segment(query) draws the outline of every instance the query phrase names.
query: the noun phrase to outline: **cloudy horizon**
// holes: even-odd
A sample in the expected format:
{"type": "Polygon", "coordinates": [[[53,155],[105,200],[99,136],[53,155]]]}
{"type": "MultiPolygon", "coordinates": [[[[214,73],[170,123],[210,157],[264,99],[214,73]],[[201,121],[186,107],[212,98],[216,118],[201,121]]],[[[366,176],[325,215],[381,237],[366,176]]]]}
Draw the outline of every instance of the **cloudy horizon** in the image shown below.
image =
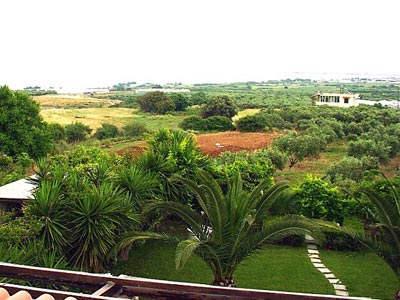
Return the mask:
{"type": "Polygon", "coordinates": [[[0,49],[0,83],[19,88],[31,85],[47,86],[80,87],[108,86],[115,83],[128,81],[162,83],[173,82],[192,83],[215,82],[262,81],[282,78],[297,74],[323,74],[333,77],[343,74],[375,74],[400,75],[400,46],[396,39],[400,21],[397,15],[400,5],[396,0],[369,1],[347,0],[326,1],[308,0],[283,0],[279,1],[245,0],[190,1],[186,0],[140,0],[60,1],[40,0],[6,0],[1,3],[4,14],[0,20],[3,43],[0,49]]]}

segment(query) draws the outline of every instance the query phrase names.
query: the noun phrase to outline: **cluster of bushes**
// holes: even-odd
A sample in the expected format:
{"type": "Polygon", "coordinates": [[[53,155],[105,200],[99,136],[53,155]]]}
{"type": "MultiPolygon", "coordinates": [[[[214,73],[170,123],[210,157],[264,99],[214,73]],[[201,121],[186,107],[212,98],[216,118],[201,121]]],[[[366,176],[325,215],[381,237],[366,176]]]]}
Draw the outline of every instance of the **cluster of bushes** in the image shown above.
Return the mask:
{"type": "MultiPolygon", "coordinates": [[[[188,106],[197,105],[201,105],[205,104],[208,100],[208,96],[203,92],[195,92],[188,94],[175,93],[167,94],[160,92],[153,94],[150,91],[150,95],[145,96],[146,95],[139,95],[134,93],[130,94],[113,94],[109,96],[110,99],[122,101],[113,105],[113,107],[140,108],[144,111],[152,113],[163,113],[163,111],[156,108],[158,101],[163,101],[168,100],[168,106],[173,107],[173,106],[170,100],[171,98],[175,105],[171,111],[167,111],[165,112],[180,111],[184,111],[188,106]],[[152,99],[152,95],[156,97],[156,99],[152,99]],[[141,107],[140,102],[144,102],[141,107]],[[160,93],[164,96],[159,97],[160,93]],[[163,97],[166,96],[167,98],[163,97]]],[[[163,104],[158,104],[159,107],[163,107],[163,104]]]]}
{"type": "MultiPolygon", "coordinates": [[[[56,123],[54,124],[50,124],[49,128],[52,139],[56,142],[65,141],[69,143],[75,143],[86,140],[90,135],[92,133],[92,129],[88,126],[80,122],[75,122],[65,126],[56,123]]],[[[123,136],[131,138],[141,138],[147,131],[146,127],[142,124],[137,122],[131,122],[124,126],[120,129],[116,126],[112,124],[108,123],[102,123],[100,128],[99,128],[94,132],[93,137],[99,140],[114,138],[119,136],[123,136]]]]}
{"type": "Polygon", "coordinates": [[[238,111],[237,107],[232,99],[225,95],[218,95],[210,98],[207,102],[202,104],[200,111],[200,116],[192,116],[185,119],[179,124],[179,127],[185,130],[206,131],[225,131],[234,130],[235,128],[232,121],[232,117],[236,115],[238,111]]]}
{"type": "Polygon", "coordinates": [[[193,116],[184,119],[179,125],[179,127],[185,130],[206,131],[227,131],[234,130],[235,127],[230,119],[224,116],[214,116],[203,118],[197,116],[193,116]]]}
{"type": "Polygon", "coordinates": [[[271,186],[273,182],[272,177],[275,172],[275,168],[270,159],[267,152],[263,151],[259,151],[251,153],[244,151],[239,152],[224,152],[216,158],[212,159],[211,172],[219,181],[220,185],[225,186],[231,177],[232,178],[236,173],[240,173],[243,181],[244,189],[251,190],[263,180],[270,180],[271,186]]]}
{"type": "Polygon", "coordinates": [[[139,105],[141,110],[145,112],[153,113],[158,114],[165,114],[169,112],[178,111],[184,111],[189,105],[189,100],[187,96],[183,94],[177,93],[166,94],[166,93],[158,91],[150,92],[138,97],[136,100],[139,105]]]}

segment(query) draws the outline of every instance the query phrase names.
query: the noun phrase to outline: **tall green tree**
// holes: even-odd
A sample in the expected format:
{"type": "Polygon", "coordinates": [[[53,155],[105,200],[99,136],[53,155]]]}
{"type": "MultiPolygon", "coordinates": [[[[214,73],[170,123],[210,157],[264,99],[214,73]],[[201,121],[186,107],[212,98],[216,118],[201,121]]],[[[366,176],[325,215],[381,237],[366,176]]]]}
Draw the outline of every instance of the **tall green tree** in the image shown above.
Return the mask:
{"type": "Polygon", "coordinates": [[[153,113],[160,114],[164,114],[171,111],[175,111],[176,105],[173,99],[168,97],[164,92],[156,91],[154,92],[149,92],[138,98],[137,101],[140,107],[143,111],[153,113]]]}
{"type": "Polygon", "coordinates": [[[188,97],[184,94],[180,93],[173,93],[168,95],[169,98],[172,99],[175,104],[175,110],[178,111],[184,111],[189,105],[188,97]]]}
{"type": "Polygon", "coordinates": [[[90,127],[80,122],[75,122],[71,124],[70,124],[65,127],[65,131],[67,140],[69,143],[73,143],[85,140],[92,130],[90,127]]]}
{"type": "Polygon", "coordinates": [[[15,157],[24,152],[31,157],[36,158],[45,156],[52,149],[52,140],[50,132],[47,125],[42,119],[39,113],[40,111],[39,104],[35,102],[32,98],[25,93],[21,92],[15,92],[11,90],[5,85],[0,88],[0,151],[8,155],[15,157]]]}
{"type": "Polygon", "coordinates": [[[292,131],[292,132],[286,135],[281,137],[274,141],[274,145],[280,150],[286,153],[288,157],[289,163],[289,168],[291,168],[297,164],[298,162],[302,161],[307,157],[316,157],[326,146],[326,141],[324,136],[316,135],[299,135],[296,131],[292,131]]]}
{"type": "MultiPolygon", "coordinates": [[[[180,242],[176,249],[176,268],[182,268],[192,254],[196,254],[204,260],[213,272],[214,278],[213,285],[235,286],[233,275],[238,266],[265,243],[276,241],[288,235],[310,233],[311,227],[305,218],[293,216],[285,216],[266,221],[269,209],[281,196],[287,185],[283,183],[279,183],[268,189],[270,181],[263,181],[254,189],[250,192],[246,192],[243,188],[243,183],[239,174],[233,178],[225,195],[215,179],[208,172],[200,171],[197,176],[200,183],[184,178],[178,178],[196,196],[201,210],[194,210],[190,207],[178,202],[165,201],[149,204],[148,212],[158,211],[171,214],[175,216],[185,223],[191,234],[189,238],[180,242]]],[[[164,236],[154,234],[146,235],[135,234],[121,241],[122,244],[146,238],[164,238],[164,236]]]]}
{"type": "Polygon", "coordinates": [[[237,114],[238,110],[237,106],[234,102],[229,96],[225,95],[219,95],[213,97],[208,101],[204,104],[201,110],[201,115],[203,118],[207,118],[213,116],[224,116],[229,118],[230,119],[237,114]]]}

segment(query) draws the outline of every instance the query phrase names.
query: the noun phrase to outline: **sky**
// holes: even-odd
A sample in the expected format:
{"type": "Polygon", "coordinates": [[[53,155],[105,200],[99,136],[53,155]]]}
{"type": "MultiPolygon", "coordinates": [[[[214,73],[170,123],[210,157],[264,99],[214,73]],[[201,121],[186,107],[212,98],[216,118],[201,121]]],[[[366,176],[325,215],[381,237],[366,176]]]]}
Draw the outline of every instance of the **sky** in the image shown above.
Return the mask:
{"type": "Polygon", "coordinates": [[[400,1],[394,0],[171,0],[2,0],[0,19],[0,85],[6,84],[13,88],[20,88],[33,85],[46,86],[100,87],[128,81],[160,83],[180,82],[187,83],[256,81],[293,77],[292,73],[319,74],[359,73],[364,74],[400,74],[400,16],[400,1]]]}

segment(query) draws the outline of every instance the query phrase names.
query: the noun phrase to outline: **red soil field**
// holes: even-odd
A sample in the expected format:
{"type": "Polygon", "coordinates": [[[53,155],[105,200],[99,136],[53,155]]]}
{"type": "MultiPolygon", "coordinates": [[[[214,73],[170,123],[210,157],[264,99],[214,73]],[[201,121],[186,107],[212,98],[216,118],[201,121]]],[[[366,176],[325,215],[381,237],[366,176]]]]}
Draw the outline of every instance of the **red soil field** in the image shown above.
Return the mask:
{"type": "MultiPolygon", "coordinates": [[[[204,153],[211,157],[215,157],[225,151],[235,152],[244,150],[247,151],[253,151],[271,146],[273,139],[280,135],[276,133],[251,133],[229,132],[218,132],[220,133],[206,134],[202,134],[196,135],[197,143],[203,153],[204,153]]],[[[144,142],[141,146],[131,146],[124,149],[112,152],[117,154],[130,153],[134,155],[140,155],[147,146],[144,142]]]]}
{"type": "Polygon", "coordinates": [[[276,133],[252,133],[230,132],[220,132],[222,133],[204,134],[197,135],[198,144],[202,151],[206,154],[211,157],[216,157],[222,152],[226,151],[235,152],[243,150],[249,151],[253,151],[259,149],[265,148],[271,146],[273,139],[280,135],[276,133]]]}

